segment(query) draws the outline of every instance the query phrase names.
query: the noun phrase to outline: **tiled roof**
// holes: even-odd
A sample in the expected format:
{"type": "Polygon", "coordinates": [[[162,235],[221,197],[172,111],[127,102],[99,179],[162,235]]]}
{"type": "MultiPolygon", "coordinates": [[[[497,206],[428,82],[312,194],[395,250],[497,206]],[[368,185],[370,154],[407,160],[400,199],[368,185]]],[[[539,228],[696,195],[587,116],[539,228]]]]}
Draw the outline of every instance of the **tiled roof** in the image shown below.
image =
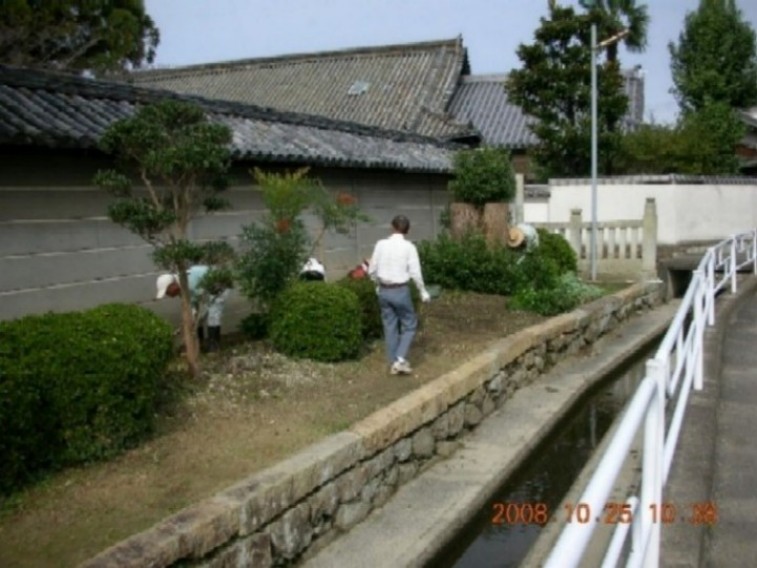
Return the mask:
{"type": "Polygon", "coordinates": [[[122,83],[100,81],[60,74],[0,66],[0,144],[80,148],[94,148],[103,132],[115,121],[132,115],[139,105],[168,98],[192,101],[203,107],[213,119],[226,124],[233,130],[233,156],[238,159],[299,163],[340,167],[382,168],[420,172],[449,172],[455,146],[427,137],[311,116],[246,105],[178,95],[169,91],[141,88],[122,83]]]}
{"type": "Polygon", "coordinates": [[[458,121],[471,123],[481,133],[484,144],[515,149],[522,149],[536,145],[538,140],[528,127],[532,119],[525,115],[519,106],[509,103],[503,84],[507,75],[465,75],[450,104],[449,111],[458,121]]]}
{"type": "Polygon", "coordinates": [[[467,56],[461,37],[448,40],[251,59],[159,70],[136,71],[127,80],[141,86],[167,89],[175,92],[293,111],[446,139],[467,138],[474,134],[467,125],[457,123],[445,112],[461,74],[470,72],[467,56]]]}

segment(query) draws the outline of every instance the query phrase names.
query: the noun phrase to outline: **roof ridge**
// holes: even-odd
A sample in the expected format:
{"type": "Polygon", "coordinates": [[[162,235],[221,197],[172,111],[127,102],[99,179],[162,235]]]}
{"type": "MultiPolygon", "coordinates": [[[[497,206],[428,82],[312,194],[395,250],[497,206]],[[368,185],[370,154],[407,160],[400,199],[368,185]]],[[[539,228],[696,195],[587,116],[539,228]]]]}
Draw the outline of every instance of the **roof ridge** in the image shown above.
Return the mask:
{"type": "Polygon", "coordinates": [[[399,55],[404,51],[438,48],[462,46],[462,36],[458,34],[455,38],[440,40],[434,40],[397,44],[369,46],[361,46],[341,49],[312,52],[303,52],[255,58],[247,58],[157,69],[141,69],[135,70],[128,74],[128,81],[139,82],[143,78],[179,76],[201,71],[210,72],[220,72],[230,69],[234,69],[248,65],[261,65],[278,63],[288,64],[332,58],[344,58],[358,56],[372,56],[389,55],[395,52],[399,55]]]}
{"type": "Polygon", "coordinates": [[[329,118],[323,116],[287,111],[255,105],[207,98],[195,95],[179,94],[169,90],[137,86],[127,83],[109,80],[95,79],[49,71],[17,67],[0,64],[0,84],[43,90],[52,90],[113,100],[125,100],[131,102],[145,104],[167,99],[194,102],[208,112],[261,120],[269,122],[279,122],[332,130],[338,130],[350,133],[370,135],[396,141],[421,142],[442,147],[450,148],[458,146],[448,141],[411,132],[389,129],[329,118]]]}

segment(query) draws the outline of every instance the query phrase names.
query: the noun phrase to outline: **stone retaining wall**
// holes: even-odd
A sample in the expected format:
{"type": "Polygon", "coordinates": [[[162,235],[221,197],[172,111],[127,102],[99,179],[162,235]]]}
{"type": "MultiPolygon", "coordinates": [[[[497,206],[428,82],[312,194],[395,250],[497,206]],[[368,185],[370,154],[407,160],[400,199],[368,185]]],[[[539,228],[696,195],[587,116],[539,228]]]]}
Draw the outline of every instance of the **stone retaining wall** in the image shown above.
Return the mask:
{"type": "Polygon", "coordinates": [[[464,434],[477,426],[485,417],[503,404],[517,389],[533,381],[563,357],[574,354],[633,315],[649,309],[661,302],[664,291],[660,281],[637,285],[497,341],[478,356],[353,425],[349,430],[329,437],[286,460],[168,518],[144,532],[118,543],[84,564],[86,568],[188,566],[210,568],[289,566],[318,550],[390,499],[395,490],[437,460],[452,455],[464,434]]]}

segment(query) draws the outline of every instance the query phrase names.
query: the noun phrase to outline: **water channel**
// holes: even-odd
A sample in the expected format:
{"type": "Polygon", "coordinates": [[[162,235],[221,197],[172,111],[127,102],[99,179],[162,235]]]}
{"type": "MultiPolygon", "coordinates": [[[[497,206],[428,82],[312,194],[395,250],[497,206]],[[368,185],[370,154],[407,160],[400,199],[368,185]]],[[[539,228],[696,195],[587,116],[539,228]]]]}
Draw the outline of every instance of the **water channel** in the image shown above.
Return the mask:
{"type": "Polygon", "coordinates": [[[492,521],[506,512],[501,507],[506,503],[538,505],[543,504],[552,512],[556,511],[573,483],[613,422],[633,394],[643,378],[645,362],[657,348],[656,344],[641,352],[627,364],[619,368],[583,397],[566,419],[559,424],[527,461],[489,501],[487,506],[468,525],[427,567],[440,568],[507,568],[519,566],[538,537],[542,527],[538,524],[512,523],[502,519],[499,525],[492,521]]]}

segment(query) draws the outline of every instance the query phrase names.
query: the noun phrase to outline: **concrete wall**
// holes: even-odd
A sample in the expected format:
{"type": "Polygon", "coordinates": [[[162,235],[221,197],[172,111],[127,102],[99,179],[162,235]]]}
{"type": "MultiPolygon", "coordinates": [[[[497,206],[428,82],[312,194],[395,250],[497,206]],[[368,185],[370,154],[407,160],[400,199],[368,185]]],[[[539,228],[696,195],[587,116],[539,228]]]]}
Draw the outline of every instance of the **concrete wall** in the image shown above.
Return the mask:
{"type": "MultiPolygon", "coordinates": [[[[34,313],[83,309],[107,302],[133,302],[145,305],[178,323],[179,304],[169,301],[154,302],[156,269],[150,258],[151,247],[127,230],[112,223],[105,215],[111,196],[91,185],[91,179],[97,170],[112,167],[108,160],[95,153],[30,150],[10,152],[6,147],[0,154],[0,321],[34,313]]],[[[373,221],[348,234],[326,238],[317,254],[326,267],[328,279],[337,279],[371,253],[376,240],[388,235],[390,219],[401,211],[411,219],[411,237],[415,240],[432,238],[439,232],[439,216],[447,201],[446,176],[366,170],[313,169],[311,174],[321,180],[327,188],[351,193],[373,221]]],[[[242,226],[260,218],[264,208],[250,171],[254,164],[237,164],[232,173],[233,182],[226,195],[233,207],[229,211],[196,220],[190,229],[190,237],[197,239],[226,239],[237,245],[242,226]]],[[[233,293],[228,304],[224,326],[231,330],[248,312],[247,301],[233,293]]]]}
{"type": "MultiPolygon", "coordinates": [[[[757,177],[750,183],[734,183],[727,180],[720,183],[686,184],[661,182],[664,176],[655,176],[655,180],[636,179],[633,183],[610,179],[600,179],[597,188],[597,219],[602,222],[629,219],[642,219],[646,198],[654,198],[657,206],[658,224],[658,243],[664,245],[692,242],[718,241],[733,234],[757,228],[757,177]]],[[[571,209],[581,209],[585,220],[591,217],[591,189],[590,180],[551,180],[550,185],[551,195],[549,201],[547,222],[568,222],[571,209]]],[[[534,211],[527,202],[525,212],[527,222],[531,214],[534,221],[543,221],[539,216],[543,213],[534,211]]]]}
{"type": "Polygon", "coordinates": [[[145,531],[119,543],[84,563],[82,568],[100,568],[120,566],[185,566],[213,568],[288,566],[332,541],[339,533],[351,529],[377,507],[386,504],[398,487],[456,450],[462,437],[508,400],[517,389],[532,382],[567,355],[575,354],[627,319],[660,303],[664,286],[651,282],[637,285],[502,339],[455,369],[353,425],[349,430],[329,437],[270,468],[260,472],[199,503],[181,511],[145,531]]]}

